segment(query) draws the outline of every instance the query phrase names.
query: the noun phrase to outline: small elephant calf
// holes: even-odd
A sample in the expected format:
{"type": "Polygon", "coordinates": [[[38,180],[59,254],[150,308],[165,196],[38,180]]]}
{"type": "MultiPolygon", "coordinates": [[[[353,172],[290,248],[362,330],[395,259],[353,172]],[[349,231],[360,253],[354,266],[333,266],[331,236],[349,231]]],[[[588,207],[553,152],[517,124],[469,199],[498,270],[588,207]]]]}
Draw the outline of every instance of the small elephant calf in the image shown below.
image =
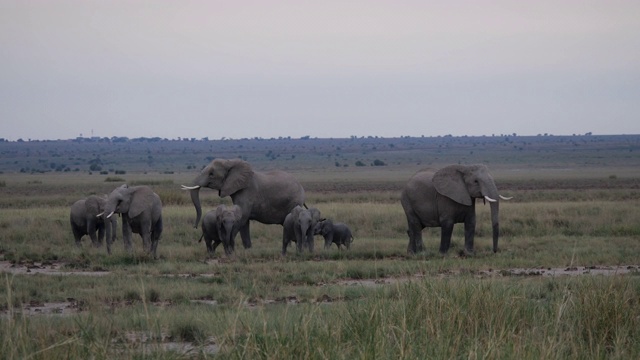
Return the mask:
{"type": "Polygon", "coordinates": [[[313,252],[314,248],[313,236],[315,227],[320,218],[320,211],[316,208],[310,208],[306,209],[298,205],[286,216],[283,225],[283,240],[282,255],[285,255],[288,246],[291,241],[296,242],[298,254],[302,252],[304,248],[308,248],[309,252],[313,252]]]}
{"type": "Polygon", "coordinates": [[[331,244],[335,243],[340,250],[343,244],[348,250],[353,240],[353,237],[351,231],[347,225],[343,223],[335,223],[330,219],[324,219],[316,224],[314,231],[314,235],[322,235],[325,240],[325,249],[330,248],[331,244]]]}
{"type": "Polygon", "coordinates": [[[230,255],[234,252],[235,246],[235,237],[239,230],[239,226],[242,215],[242,211],[240,207],[236,205],[228,206],[220,204],[217,208],[206,213],[202,221],[202,235],[199,241],[205,239],[206,246],[209,254],[213,254],[218,245],[222,243],[226,254],[230,255]]]}

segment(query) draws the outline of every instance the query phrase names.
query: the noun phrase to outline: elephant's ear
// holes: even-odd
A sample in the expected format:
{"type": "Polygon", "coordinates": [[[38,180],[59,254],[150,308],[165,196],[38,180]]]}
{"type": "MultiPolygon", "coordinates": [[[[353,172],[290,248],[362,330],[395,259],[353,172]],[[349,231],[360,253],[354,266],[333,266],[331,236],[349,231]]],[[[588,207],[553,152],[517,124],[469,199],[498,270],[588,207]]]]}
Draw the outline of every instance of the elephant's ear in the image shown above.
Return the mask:
{"type": "Polygon", "coordinates": [[[220,190],[220,197],[224,197],[229,196],[244,188],[248,187],[251,177],[253,176],[253,172],[249,164],[245,161],[238,159],[233,159],[226,162],[227,171],[220,190]]]}
{"type": "Polygon", "coordinates": [[[215,213],[215,217],[216,221],[219,221],[220,217],[223,215],[225,208],[225,206],[224,205],[220,205],[216,208],[215,213]]]}
{"type": "Polygon", "coordinates": [[[297,205],[291,210],[290,214],[293,218],[294,219],[298,219],[300,212],[304,210],[301,206],[297,205]]]}
{"type": "Polygon", "coordinates": [[[451,199],[460,204],[468,206],[472,205],[472,199],[467,189],[463,176],[463,168],[456,165],[452,165],[441,169],[436,172],[433,177],[433,183],[437,192],[451,199]]]}
{"type": "Polygon", "coordinates": [[[146,187],[140,187],[138,188],[129,188],[132,192],[131,197],[128,215],[131,219],[139,215],[144,211],[151,208],[154,202],[155,198],[155,193],[150,189],[146,187]]]}
{"type": "Polygon", "coordinates": [[[321,213],[319,209],[313,207],[308,209],[312,216],[313,221],[318,222],[321,220],[321,213]]]}

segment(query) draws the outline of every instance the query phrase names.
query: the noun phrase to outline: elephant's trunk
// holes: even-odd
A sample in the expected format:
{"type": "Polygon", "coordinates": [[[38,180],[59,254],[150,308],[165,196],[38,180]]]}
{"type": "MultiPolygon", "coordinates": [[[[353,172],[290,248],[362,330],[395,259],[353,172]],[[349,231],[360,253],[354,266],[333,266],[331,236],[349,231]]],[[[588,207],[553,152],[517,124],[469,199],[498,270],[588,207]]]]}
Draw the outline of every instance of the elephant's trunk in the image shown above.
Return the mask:
{"type": "Polygon", "coordinates": [[[112,221],[110,220],[105,220],[104,223],[106,239],[106,242],[108,254],[111,254],[111,250],[112,232],[112,221]]]}
{"type": "Polygon", "coordinates": [[[200,188],[198,187],[190,190],[190,193],[193,204],[196,210],[196,219],[194,224],[194,228],[198,229],[198,225],[200,221],[202,213],[201,205],[199,197],[199,194],[200,188]]]}
{"type": "Polygon", "coordinates": [[[495,202],[491,202],[490,204],[493,235],[493,251],[495,254],[498,250],[499,228],[499,202],[497,201],[495,202]]]}

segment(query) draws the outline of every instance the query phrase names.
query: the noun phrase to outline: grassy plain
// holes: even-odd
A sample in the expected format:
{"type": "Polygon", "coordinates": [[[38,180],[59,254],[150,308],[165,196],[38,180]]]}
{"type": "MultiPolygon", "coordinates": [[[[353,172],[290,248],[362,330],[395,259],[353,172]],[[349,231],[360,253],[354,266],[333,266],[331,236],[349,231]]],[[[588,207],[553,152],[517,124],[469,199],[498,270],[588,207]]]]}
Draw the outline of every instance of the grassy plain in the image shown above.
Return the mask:
{"type": "MultiPolygon", "coordinates": [[[[511,141],[507,147],[522,157],[503,158],[503,140],[492,148],[447,138],[433,146],[444,159],[427,165],[408,149],[409,139],[365,145],[389,150],[382,153],[362,152],[364,141],[354,145],[348,140],[307,149],[291,159],[286,146],[274,147],[282,158],[273,160],[263,155],[270,149],[262,142],[232,145],[259,168],[288,168],[307,188],[307,204],[318,207],[324,215],[349,223],[356,237],[351,251],[323,250],[310,254],[280,256],[281,227],[252,223],[253,247],[226,258],[221,250],[211,259],[192,224],[195,214],[187,194],[178,189],[198,171],[127,171],[121,175],[78,172],[23,173],[6,168],[0,176],[0,263],[4,264],[0,282],[0,354],[6,359],[97,358],[308,358],[312,359],[373,358],[521,358],[525,359],[606,358],[640,358],[640,221],[640,158],[627,145],[588,148],[574,153],[575,143],[560,142],[555,149],[566,157],[558,159],[542,145],[550,139],[511,141]],[[501,204],[500,252],[491,253],[489,207],[478,204],[475,257],[462,257],[463,230],[456,226],[452,248],[446,257],[438,255],[439,229],[424,230],[425,254],[407,256],[406,224],[398,195],[403,184],[417,169],[449,161],[452,153],[486,159],[502,193],[515,199],[501,204]],[[133,255],[125,252],[120,239],[110,257],[103,248],[92,248],[86,238],[81,249],[75,247],[68,222],[69,204],[90,194],[106,193],[125,181],[130,184],[149,184],[163,199],[165,227],[155,261],[144,255],[138,238],[133,255]],[[389,164],[381,167],[333,166],[334,159],[314,159],[313,151],[328,152],[329,147],[348,160],[381,158],[389,164]],[[624,274],[607,276],[585,275],[571,270],[578,267],[590,269],[624,269],[624,274]],[[569,276],[543,276],[546,269],[568,269],[569,276]],[[517,275],[516,269],[531,269],[527,276],[517,275]],[[524,150],[513,150],[513,143],[524,144],[524,150]]],[[[201,191],[205,210],[230,199],[219,199],[214,191],[201,191]]],[[[132,153],[130,159],[146,159],[146,152],[132,153]]],[[[5,152],[4,163],[14,164],[5,152]]]]}

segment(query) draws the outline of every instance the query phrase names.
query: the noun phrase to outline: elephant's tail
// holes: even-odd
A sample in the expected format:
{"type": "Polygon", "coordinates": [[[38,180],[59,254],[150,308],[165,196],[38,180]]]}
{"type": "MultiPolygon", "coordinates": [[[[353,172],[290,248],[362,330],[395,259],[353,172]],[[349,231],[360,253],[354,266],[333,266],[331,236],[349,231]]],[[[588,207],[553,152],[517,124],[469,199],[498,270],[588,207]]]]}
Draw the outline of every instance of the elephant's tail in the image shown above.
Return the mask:
{"type": "Polygon", "coordinates": [[[204,236],[204,232],[200,237],[198,241],[200,243],[202,240],[204,236]]]}

